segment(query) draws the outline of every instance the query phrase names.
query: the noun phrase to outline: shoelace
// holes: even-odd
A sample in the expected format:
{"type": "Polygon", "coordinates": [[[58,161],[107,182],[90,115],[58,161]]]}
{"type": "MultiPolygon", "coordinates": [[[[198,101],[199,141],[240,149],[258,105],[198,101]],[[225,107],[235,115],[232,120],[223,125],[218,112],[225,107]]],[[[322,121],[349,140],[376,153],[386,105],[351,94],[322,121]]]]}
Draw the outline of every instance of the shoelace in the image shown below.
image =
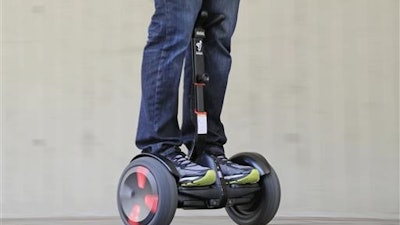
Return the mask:
{"type": "Polygon", "coordinates": [[[217,155],[217,159],[221,162],[219,163],[232,164],[232,162],[227,159],[224,155],[219,155],[218,157],[217,155]]]}
{"type": "Polygon", "coordinates": [[[180,165],[187,166],[191,166],[195,165],[194,163],[189,160],[181,154],[177,154],[174,158],[175,158],[177,163],[180,165]]]}

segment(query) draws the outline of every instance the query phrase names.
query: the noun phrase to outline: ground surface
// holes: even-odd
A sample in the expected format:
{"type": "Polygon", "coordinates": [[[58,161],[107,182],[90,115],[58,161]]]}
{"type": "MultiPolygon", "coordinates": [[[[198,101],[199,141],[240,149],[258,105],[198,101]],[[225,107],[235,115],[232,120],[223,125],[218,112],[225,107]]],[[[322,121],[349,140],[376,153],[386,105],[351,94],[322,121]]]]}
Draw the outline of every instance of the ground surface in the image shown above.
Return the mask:
{"type": "MultiPolygon", "coordinates": [[[[272,225],[303,225],[307,224],[318,225],[385,225],[399,225],[399,220],[361,219],[321,218],[314,218],[310,217],[304,218],[280,218],[278,217],[269,224],[272,225]]],[[[56,219],[6,219],[2,221],[2,225],[51,225],[55,224],[60,225],[123,225],[119,218],[82,218],[78,219],[64,218],[60,218],[56,219]]],[[[235,223],[226,216],[213,216],[207,217],[193,216],[176,216],[171,225],[186,225],[190,224],[195,225],[235,225],[235,223]]]]}

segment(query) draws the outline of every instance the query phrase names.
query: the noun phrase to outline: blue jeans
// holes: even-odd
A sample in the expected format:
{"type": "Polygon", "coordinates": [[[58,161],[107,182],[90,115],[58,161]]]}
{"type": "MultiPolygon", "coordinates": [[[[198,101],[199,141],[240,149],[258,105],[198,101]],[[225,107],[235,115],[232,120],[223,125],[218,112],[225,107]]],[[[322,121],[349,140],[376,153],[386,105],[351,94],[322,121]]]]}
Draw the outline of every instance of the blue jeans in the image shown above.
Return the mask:
{"type": "Polygon", "coordinates": [[[205,10],[212,14],[225,14],[225,20],[218,25],[209,28],[206,32],[207,37],[205,43],[204,51],[206,72],[210,77],[210,81],[205,88],[205,103],[208,119],[208,132],[206,138],[206,150],[216,154],[224,153],[223,146],[227,140],[222,122],[220,118],[229,74],[231,66],[231,40],[236,24],[239,5],[239,0],[155,0],[155,11],[148,29],[148,40],[144,49],[141,75],[142,95],[136,141],[136,146],[146,152],[157,153],[162,153],[172,147],[184,144],[189,144],[193,141],[195,130],[193,123],[193,108],[191,102],[192,72],[190,42],[195,22],[200,11],[205,10]],[[179,127],[177,116],[178,110],[179,86],[184,59],[185,59],[183,112],[182,127],[179,127]]]}

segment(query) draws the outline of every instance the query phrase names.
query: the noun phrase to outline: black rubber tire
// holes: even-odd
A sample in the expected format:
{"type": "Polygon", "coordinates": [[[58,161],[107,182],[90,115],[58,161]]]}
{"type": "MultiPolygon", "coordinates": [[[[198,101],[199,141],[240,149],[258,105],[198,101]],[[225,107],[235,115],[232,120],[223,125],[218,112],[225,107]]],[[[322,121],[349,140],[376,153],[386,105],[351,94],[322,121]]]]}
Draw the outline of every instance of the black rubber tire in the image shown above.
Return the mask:
{"type": "Polygon", "coordinates": [[[150,157],[141,157],[134,160],[126,167],[121,176],[118,187],[117,200],[118,208],[121,218],[125,225],[166,225],[170,224],[175,214],[177,206],[177,195],[178,197],[176,182],[174,178],[168,170],[162,163],[155,159],[150,157]]]}
{"type": "Polygon", "coordinates": [[[275,172],[271,166],[271,173],[261,176],[259,183],[261,185],[261,189],[250,203],[242,205],[238,205],[230,206],[225,208],[230,218],[235,222],[240,225],[265,225],[269,223],[274,217],[279,207],[281,194],[279,180],[275,172]]]}

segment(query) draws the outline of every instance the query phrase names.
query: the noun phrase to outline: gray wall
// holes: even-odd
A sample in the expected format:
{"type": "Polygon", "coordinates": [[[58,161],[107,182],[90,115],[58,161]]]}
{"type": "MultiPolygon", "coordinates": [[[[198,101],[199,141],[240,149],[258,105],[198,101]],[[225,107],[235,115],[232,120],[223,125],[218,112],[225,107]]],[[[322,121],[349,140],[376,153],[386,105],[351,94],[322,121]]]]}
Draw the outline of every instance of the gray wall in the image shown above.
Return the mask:
{"type": "MultiPolygon", "coordinates": [[[[399,2],[395,0],[251,0],[242,2],[239,22],[233,44],[234,61],[223,115],[229,140],[227,147],[229,155],[246,150],[257,151],[265,155],[272,163],[280,176],[283,194],[279,216],[328,216],[398,218],[399,211],[399,2]]],[[[3,0],[2,5],[2,137],[2,217],[117,216],[115,204],[116,187],[120,173],[131,157],[138,153],[134,145],[140,95],[139,84],[141,56],[146,37],[146,29],[153,10],[152,1],[136,0],[3,0]]]]}

